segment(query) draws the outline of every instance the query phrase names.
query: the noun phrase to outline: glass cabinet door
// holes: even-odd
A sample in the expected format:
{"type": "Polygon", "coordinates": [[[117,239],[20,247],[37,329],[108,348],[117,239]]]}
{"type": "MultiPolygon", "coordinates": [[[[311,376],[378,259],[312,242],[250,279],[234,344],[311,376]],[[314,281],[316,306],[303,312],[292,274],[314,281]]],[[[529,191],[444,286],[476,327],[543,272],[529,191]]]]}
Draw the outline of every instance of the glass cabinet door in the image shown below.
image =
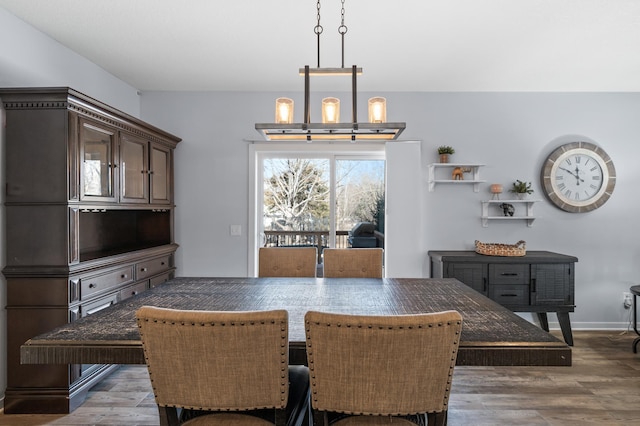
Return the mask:
{"type": "Polygon", "coordinates": [[[121,188],[120,193],[121,201],[137,203],[148,203],[148,190],[149,186],[148,181],[148,156],[147,152],[148,142],[130,135],[123,134],[121,138],[120,153],[121,183],[121,188]]]}
{"type": "Polygon", "coordinates": [[[171,173],[171,153],[169,149],[161,146],[152,144],[151,149],[151,203],[158,204],[171,204],[171,183],[170,179],[171,173]]]}
{"type": "Polygon", "coordinates": [[[117,174],[113,171],[117,166],[115,161],[116,131],[107,127],[82,120],[80,129],[81,151],[81,199],[86,200],[115,201],[114,187],[117,174]]]}

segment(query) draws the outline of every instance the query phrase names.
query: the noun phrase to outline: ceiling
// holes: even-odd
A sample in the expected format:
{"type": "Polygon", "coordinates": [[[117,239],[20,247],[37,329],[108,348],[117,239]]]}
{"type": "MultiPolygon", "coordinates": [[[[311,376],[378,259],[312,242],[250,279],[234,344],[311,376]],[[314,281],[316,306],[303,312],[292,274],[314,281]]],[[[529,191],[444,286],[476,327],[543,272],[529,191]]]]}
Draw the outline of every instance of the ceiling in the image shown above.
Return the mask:
{"type": "MultiPolygon", "coordinates": [[[[640,0],[345,0],[345,66],[356,64],[365,71],[358,81],[359,91],[640,91],[640,0]]],[[[261,91],[300,91],[304,84],[297,70],[305,65],[316,66],[316,2],[312,0],[181,0],[0,0],[0,6],[139,90],[196,91],[238,90],[261,91]]],[[[321,0],[321,67],[340,67],[340,0],[321,0]]]]}

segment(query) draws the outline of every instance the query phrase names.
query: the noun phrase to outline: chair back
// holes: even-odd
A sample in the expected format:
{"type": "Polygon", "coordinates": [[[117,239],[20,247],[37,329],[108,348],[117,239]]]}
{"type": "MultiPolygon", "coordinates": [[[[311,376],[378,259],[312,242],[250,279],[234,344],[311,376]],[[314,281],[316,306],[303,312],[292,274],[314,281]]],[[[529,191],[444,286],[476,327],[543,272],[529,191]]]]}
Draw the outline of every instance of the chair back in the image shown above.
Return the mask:
{"type": "Polygon", "coordinates": [[[382,316],[369,316],[326,313],[310,311],[305,316],[307,355],[311,381],[312,406],[314,410],[360,415],[391,416],[402,416],[416,414],[446,412],[461,331],[462,316],[456,311],[410,315],[382,316]]]}
{"type": "Polygon", "coordinates": [[[271,408],[281,409],[286,406],[288,395],[288,315],[286,310],[247,312],[186,311],[143,306],[135,313],[151,381],[158,406],[186,408],[200,410],[237,411],[271,408]]]}
{"type": "Polygon", "coordinates": [[[383,274],[383,248],[363,248],[333,249],[327,248],[323,250],[323,276],[327,278],[382,278],[383,274]]]}
{"type": "Polygon", "coordinates": [[[317,249],[314,247],[261,247],[259,250],[259,277],[316,277],[317,257],[317,249]]]}

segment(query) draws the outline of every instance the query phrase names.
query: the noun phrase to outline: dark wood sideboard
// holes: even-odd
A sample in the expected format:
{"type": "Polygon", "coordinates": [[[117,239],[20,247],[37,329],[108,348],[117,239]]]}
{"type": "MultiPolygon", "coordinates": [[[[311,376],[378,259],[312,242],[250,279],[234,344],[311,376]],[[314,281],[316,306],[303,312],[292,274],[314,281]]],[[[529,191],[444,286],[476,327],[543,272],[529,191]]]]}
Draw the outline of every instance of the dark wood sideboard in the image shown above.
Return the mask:
{"type": "Polygon", "coordinates": [[[0,88],[0,97],[6,116],[5,140],[6,176],[5,202],[6,222],[6,263],[3,272],[7,282],[7,385],[4,403],[4,413],[68,413],[83,402],[90,388],[117,366],[100,364],[46,365],[24,365],[20,363],[20,346],[28,339],[59,326],[70,323],[99,311],[174,277],[174,254],[177,248],[174,239],[173,154],[180,139],[70,88],[0,88]]]}
{"type": "Polygon", "coordinates": [[[429,251],[432,278],[455,278],[491,299],[515,312],[531,312],[536,313],[543,329],[549,332],[547,312],[556,312],[566,344],[573,345],[573,341],[569,313],[574,311],[575,301],[574,265],[579,260],[575,257],[546,251],[528,251],[525,256],[511,257],[489,256],[479,254],[473,251],[429,251]]]}

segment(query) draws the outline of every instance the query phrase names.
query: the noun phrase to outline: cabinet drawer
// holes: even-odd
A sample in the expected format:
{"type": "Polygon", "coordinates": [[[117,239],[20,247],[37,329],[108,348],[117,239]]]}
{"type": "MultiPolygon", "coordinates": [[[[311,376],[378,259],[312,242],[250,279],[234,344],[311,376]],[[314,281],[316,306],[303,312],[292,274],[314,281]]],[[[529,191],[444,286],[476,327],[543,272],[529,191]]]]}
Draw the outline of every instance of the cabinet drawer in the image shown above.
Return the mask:
{"type": "Polygon", "coordinates": [[[529,305],[529,286],[523,285],[492,285],[490,288],[490,292],[489,297],[496,302],[504,306],[515,305],[529,305]]]}
{"type": "Polygon", "coordinates": [[[87,296],[104,291],[117,286],[131,282],[133,282],[133,266],[128,266],[103,274],[80,279],[80,294],[81,300],[86,300],[87,296]]]}
{"type": "Polygon", "coordinates": [[[506,264],[489,264],[489,284],[529,284],[529,264],[514,264],[510,265],[506,264]]]}
{"type": "Polygon", "coordinates": [[[119,295],[119,300],[122,301],[134,296],[143,292],[147,289],[147,281],[138,283],[120,290],[119,295]]]}
{"type": "Polygon", "coordinates": [[[136,265],[137,277],[137,281],[157,274],[167,270],[170,266],[171,255],[161,257],[152,259],[147,261],[141,262],[136,265]]]}
{"type": "Polygon", "coordinates": [[[82,304],[80,306],[80,313],[82,317],[86,317],[109,307],[117,303],[117,293],[114,293],[107,296],[91,302],[82,304]]]}
{"type": "Polygon", "coordinates": [[[172,278],[173,278],[173,272],[167,272],[167,273],[154,277],[149,280],[149,288],[153,288],[167,281],[172,278]]]}

